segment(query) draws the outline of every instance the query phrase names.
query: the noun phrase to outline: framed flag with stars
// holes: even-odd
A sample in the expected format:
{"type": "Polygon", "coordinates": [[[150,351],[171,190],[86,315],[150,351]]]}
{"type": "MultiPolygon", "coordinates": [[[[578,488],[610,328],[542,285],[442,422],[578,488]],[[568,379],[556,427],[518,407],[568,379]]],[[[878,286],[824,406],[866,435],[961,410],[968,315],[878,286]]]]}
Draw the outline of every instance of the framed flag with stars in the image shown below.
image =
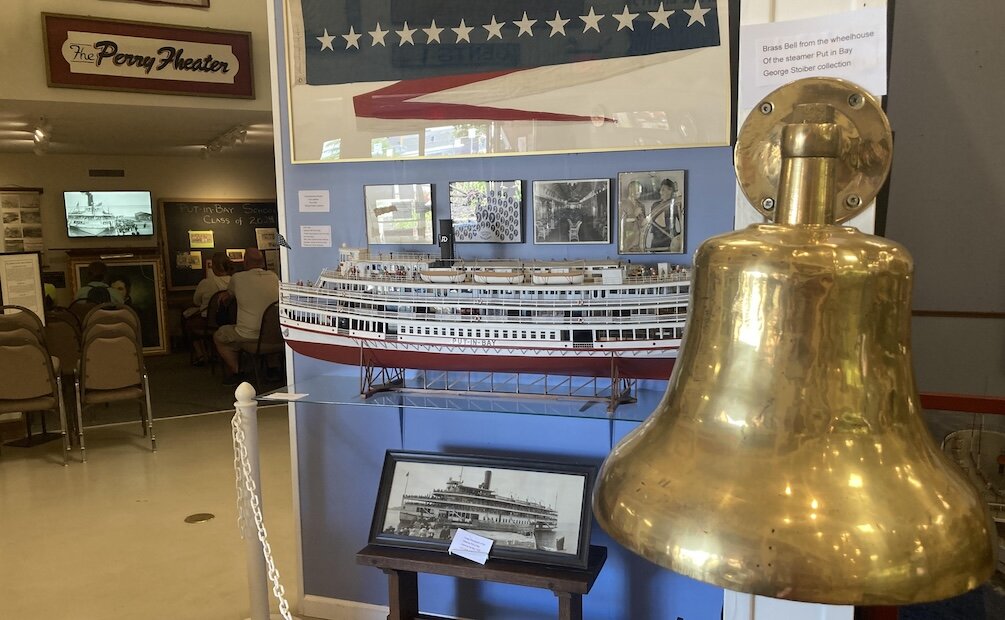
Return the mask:
{"type": "Polygon", "coordinates": [[[731,127],[730,0],[482,0],[286,0],[285,11],[293,163],[553,153],[729,145],[731,127]]]}

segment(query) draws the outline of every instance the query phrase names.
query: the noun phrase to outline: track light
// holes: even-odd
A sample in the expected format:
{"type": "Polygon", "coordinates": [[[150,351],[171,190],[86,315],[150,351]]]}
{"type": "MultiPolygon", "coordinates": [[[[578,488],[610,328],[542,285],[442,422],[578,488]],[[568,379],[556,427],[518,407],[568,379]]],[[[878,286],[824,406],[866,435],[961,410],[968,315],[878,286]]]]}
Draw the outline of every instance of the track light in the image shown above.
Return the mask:
{"type": "Polygon", "coordinates": [[[247,128],[243,125],[236,125],[214,138],[205,145],[200,152],[200,155],[205,158],[214,153],[218,153],[226,147],[230,147],[235,146],[238,142],[244,143],[247,136],[247,128]]]}
{"type": "Polygon", "coordinates": [[[44,118],[40,118],[33,131],[33,152],[39,156],[44,155],[47,151],[50,143],[51,131],[51,124],[44,118]]]}

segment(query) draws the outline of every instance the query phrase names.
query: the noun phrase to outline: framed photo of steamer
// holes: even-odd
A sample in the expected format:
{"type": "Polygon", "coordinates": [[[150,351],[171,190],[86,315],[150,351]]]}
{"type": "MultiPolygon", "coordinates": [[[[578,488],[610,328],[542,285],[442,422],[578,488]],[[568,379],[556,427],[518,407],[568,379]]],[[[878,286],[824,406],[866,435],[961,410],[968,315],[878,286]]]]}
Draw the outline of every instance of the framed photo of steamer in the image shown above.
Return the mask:
{"type": "Polygon", "coordinates": [[[618,205],[618,254],[683,253],[685,249],[684,239],[685,223],[685,200],[684,196],[685,170],[672,170],[671,171],[623,172],[618,175],[619,200],[618,205]]]}
{"type": "Polygon", "coordinates": [[[457,529],[463,529],[495,540],[489,556],[527,562],[586,568],[590,544],[590,496],[597,470],[593,465],[527,461],[522,459],[400,451],[387,451],[369,535],[369,544],[446,551],[457,529]]]}
{"type": "Polygon", "coordinates": [[[432,184],[426,184],[374,185],[364,186],[364,191],[367,240],[368,244],[434,244],[432,184]]]}
{"type": "Polygon", "coordinates": [[[534,181],[533,186],[534,244],[610,244],[610,179],[583,179],[574,180],[534,181]]]}
{"type": "Polygon", "coordinates": [[[523,196],[523,182],[519,180],[513,181],[466,181],[450,182],[449,187],[450,215],[453,225],[455,243],[523,243],[523,222],[522,218],[523,196]]]}

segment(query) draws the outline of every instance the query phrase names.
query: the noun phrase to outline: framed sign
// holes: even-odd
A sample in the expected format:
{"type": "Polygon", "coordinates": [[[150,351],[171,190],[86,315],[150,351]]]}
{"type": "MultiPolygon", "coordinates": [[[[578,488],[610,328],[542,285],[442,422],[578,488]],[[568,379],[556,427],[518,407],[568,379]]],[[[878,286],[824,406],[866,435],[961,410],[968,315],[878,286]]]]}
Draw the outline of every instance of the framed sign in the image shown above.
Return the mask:
{"type": "Polygon", "coordinates": [[[534,244],[610,244],[610,181],[606,179],[581,179],[575,180],[537,181],[533,182],[534,244]]]}
{"type": "Polygon", "coordinates": [[[254,98],[254,74],[252,65],[251,36],[248,32],[214,30],[127,21],[43,13],[48,86],[55,87],[137,91],[154,93],[242,98],[254,98]]]}
{"type": "Polygon", "coordinates": [[[685,214],[684,195],[685,174],[683,170],[672,171],[624,172],[619,174],[618,181],[619,192],[618,213],[618,254],[669,253],[684,253],[684,218],[685,214]]]}
{"type": "Polygon", "coordinates": [[[206,8],[210,8],[210,0],[111,0],[113,1],[138,2],[148,4],[162,4],[206,8]]]}
{"type": "Polygon", "coordinates": [[[13,253],[0,253],[0,304],[22,306],[34,312],[44,324],[45,320],[45,311],[41,264],[41,252],[15,252],[13,253]]]}
{"type": "Polygon", "coordinates": [[[595,0],[589,3],[551,2],[517,3],[505,0],[473,2],[396,2],[392,0],[284,0],[293,162],[302,162],[529,154],[729,145],[731,128],[730,0],[668,0],[628,4],[622,0],[595,0]]]}
{"type": "Polygon", "coordinates": [[[368,244],[430,244],[434,243],[432,184],[401,184],[399,185],[372,185],[364,187],[366,227],[368,244]]]}
{"type": "Polygon", "coordinates": [[[590,544],[590,498],[596,471],[592,465],[529,461],[515,458],[450,455],[421,452],[389,451],[386,455],[369,536],[370,544],[447,551],[454,533],[459,528],[494,540],[489,557],[586,568],[590,544]]]}
{"type": "MultiPolygon", "coordinates": [[[[126,304],[135,310],[140,320],[141,335],[144,354],[168,353],[168,346],[165,319],[165,294],[162,267],[159,258],[127,258],[115,259],[103,259],[107,266],[107,282],[110,288],[118,289],[126,304]]],[[[70,260],[71,287],[74,292],[84,283],[88,266],[96,257],[81,257],[70,260]]]]}

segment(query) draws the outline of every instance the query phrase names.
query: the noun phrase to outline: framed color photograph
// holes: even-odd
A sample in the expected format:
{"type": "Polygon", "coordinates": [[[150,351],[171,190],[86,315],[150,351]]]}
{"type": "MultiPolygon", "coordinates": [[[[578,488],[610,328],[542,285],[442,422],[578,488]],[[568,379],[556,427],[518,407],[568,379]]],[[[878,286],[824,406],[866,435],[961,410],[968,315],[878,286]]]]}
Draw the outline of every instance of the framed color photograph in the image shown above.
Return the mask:
{"type": "Polygon", "coordinates": [[[450,216],[453,224],[455,242],[464,243],[519,243],[523,241],[522,209],[523,205],[523,181],[459,181],[449,183],[450,216]]]}
{"type": "Polygon", "coordinates": [[[618,215],[618,254],[684,253],[685,208],[684,189],[685,173],[682,169],[672,171],[624,172],[619,174],[618,180],[619,198],[617,211],[618,215]]]}
{"type": "Polygon", "coordinates": [[[458,528],[493,539],[490,557],[566,566],[586,567],[590,540],[590,497],[596,472],[592,465],[526,461],[522,459],[397,451],[389,451],[386,455],[369,538],[371,544],[447,551],[453,536],[458,528]]]}
{"type": "Polygon", "coordinates": [[[533,185],[534,244],[605,244],[611,242],[610,209],[610,181],[606,179],[584,179],[576,180],[535,181],[533,185]]]}
{"type": "Polygon", "coordinates": [[[364,187],[367,235],[368,244],[434,244],[432,184],[408,184],[406,185],[373,185],[364,187]]]}
{"type": "MultiPolygon", "coordinates": [[[[109,287],[120,291],[127,305],[133,308],[139,316],[143,349],[145,354],[159,354],[168,352],[165,318],[165,294],[162,264],[159,259],[122,258],[124,259],[104,259],[107,266],[107,280],[109,287]]],[[[71,279],[71,287],[74,292],[85,282],[89,263],[98,258],[75,258],[70,262],[71,279]]]]}

